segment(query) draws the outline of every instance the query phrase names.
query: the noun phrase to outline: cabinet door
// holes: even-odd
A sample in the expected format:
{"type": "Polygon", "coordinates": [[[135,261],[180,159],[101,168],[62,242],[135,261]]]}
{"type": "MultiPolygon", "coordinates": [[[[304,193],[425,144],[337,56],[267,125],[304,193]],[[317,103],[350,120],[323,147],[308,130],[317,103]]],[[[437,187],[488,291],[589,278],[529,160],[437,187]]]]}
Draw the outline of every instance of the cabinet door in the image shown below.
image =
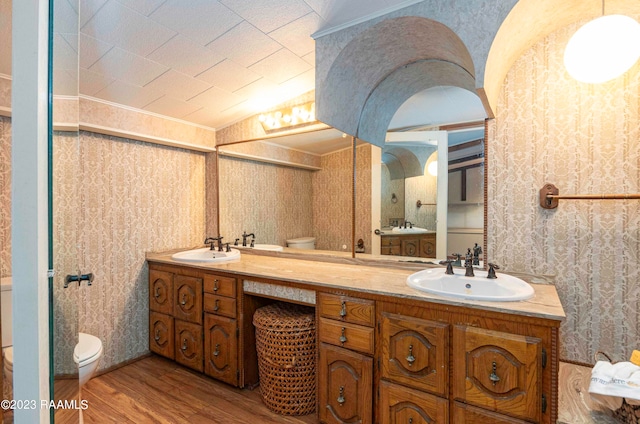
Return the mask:
{"type": "Polygon", "coordinates": [[[173,274],[168,272],[158,271],[153,269],[149,271],[149,309],[155,311],[169,315],[173,315],[173,274]]]}
{"type": "Polygon", "coordinates": [[[456,325],[453,331],[453,394],[455,399],[484,408],[523,419],[539,422],[541,415],[541,381],[542,377],[541,339],[460,325],[456,325]]]}
{"type": "Polygon", "coordinates": [[[175,361],[198,371],[203,371],[203,343],[202,326],[192,323],[182,321],[175,319],[175,361]]]}
{"type": "Polygon", "coordinates": [[[420,244],[418,239],[403,239],[401,242],[401,246],[402,256],[419,257],[420,255],[420,244]]]}
{"type": "Polygon", "coordinates": [[[420,257],[434,258],[436,254],[436,243],[435,236],[423,237],[425,238],[420,239],[420,257]]]}
{"type": "Polygon", "coordinates": [[[528,422],[502,415],[475,407],[457,402],[454,402],[453,407],[453,424],[487,424],[489,423],[494,424],[528,424],[528,422]]]}
{"type": "Polygon", "coordinates": [[[217,379],[238,387],[238,377],[237,373],[238,369],[237,326],[237,320],[206,313],[204,326],[205,336],[205,364],[204,373],[217,379]]]}
{"type": "Polygon", "coordinates": [[[173,360],[174,358],[174,318],[170,316],[152,311],[150,313],[150,323],[149,346],[151,351],[173,360]]]}
{"type": "Polygon", "coordinates": [[[174,303],[173,316],[178,319],[198,324],[202,324],[202,279],[180,275],[174,275],[174,303]]]}
{"type": "Polygon", "coordinates": [[[422,392],[393,384],[385,381],[381,381],[380,386],[381,401],[380,406],[381,422],[388,424],[407,424],[405,423],[417,424],[448,423],[448,400],[441,398],[422,392]]]}
{"type": "Polygon", "coordinates": [[[372,383],[373,363],[372,358],[344,349],[321,343],[320,349],[319,402],[319,420],[324,423],[351,423],[368,424],[372,422],[372,383]]]}
{"type": "Polygon", "coordinates": [[[393,314],[383,313],[381,325],[382,347],[382,377],[388,379],[442,396],[447,396],[448,390],[449,363],[448,336],[448,324],[405,316],[393,314]]]}

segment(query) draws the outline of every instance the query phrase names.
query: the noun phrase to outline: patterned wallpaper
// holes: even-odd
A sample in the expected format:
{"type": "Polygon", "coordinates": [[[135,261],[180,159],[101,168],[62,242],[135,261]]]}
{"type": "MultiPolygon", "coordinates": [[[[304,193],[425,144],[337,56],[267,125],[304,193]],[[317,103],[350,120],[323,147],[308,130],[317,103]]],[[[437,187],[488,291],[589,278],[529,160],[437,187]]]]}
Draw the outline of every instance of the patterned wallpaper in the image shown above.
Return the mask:
{"type": "Polygon", "coordinates": [[[405,180],[402,178],[392,180],[388,167],[384,163],[381,168],[381,226],[383,227],[388,226],[391,219],[404,219],[405,213],[405,180]],[[397,199],[396,203],[392,203],[392,197],[394,193],[397,199]]]}
{"type": "MultiPolygon", "coordinates": [[[[66,316],[55,325],[67,325],[77,316],[79,330],[100,337],[105,350],[100,369],[105,369],[148,352],[148,271],[145,261],[145,252],[202,245],[205,232],[205,154],[109,136],[80,132],[79,143],[70,137],[56,136],[54,143],[54,252],[56,275],[54,285],[60,293],[55,293],[57,300],[77,305],[65,309],[66,316]],[[92,286],[71,287],[60,291],[65,274],[94,272],[95,280],[92,286]]],[[[63,361],[68,355],[56,354],[56,373],[73,373],[73,365],[63,361]]],[[[68,352],[76,341],[67,339],[67,343],[60,343],[55,346],[55,352],[68,352]]]]}
{"type": "Polygon", "coordinates": [[[622,77],[600,85],[588,85],[572,80],[563,67],[563,47],[580,25],[571,25],[545,38],[523,54],[510,70],[504,83],[494,122],[490,122],[488,182],[488,256],[507,270],[556,275],[556,283],[567,317],[561,328],[561,358],[592,363],[594,351],[605,350],[617,360],[628,360],[632,350],[640,345],[640,206],[637,200],[615,201],[561,200],[557,210],[544,210],[539,207],[538,191],[547,182],[555,184],[563,194],[640,193],[640,61],[622,77]]]}
{"type": "Polygon", "coordinates": [[[11,276],[11,165],[11,122],[10,118],[0,116],[0,277],[11,276]]]}

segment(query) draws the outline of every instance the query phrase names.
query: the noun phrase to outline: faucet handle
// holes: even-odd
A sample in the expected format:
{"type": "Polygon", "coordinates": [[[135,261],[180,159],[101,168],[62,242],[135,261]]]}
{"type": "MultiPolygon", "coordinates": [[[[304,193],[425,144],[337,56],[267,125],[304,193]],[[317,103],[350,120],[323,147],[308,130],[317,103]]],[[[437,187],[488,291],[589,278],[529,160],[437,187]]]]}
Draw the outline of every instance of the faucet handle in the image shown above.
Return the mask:
{"type": "Polygon", "coordinates": [[[445,261],[440,261],[439,264],[443,265],[447,265],[447,267],[445,273],[445,274],[450,275],[454,275],[454,272],[452,266],[453,260],[443,260],[445,261]]]}
{"type": "Polygon", "coordinates": [[[497,269],[500,269],[500,266],[496,264],[492,263],[488,263],[489,267],[488,273],[487,276],[488,279],[496,279],[497,277],[495,273],[496,268],[497,269]]]}

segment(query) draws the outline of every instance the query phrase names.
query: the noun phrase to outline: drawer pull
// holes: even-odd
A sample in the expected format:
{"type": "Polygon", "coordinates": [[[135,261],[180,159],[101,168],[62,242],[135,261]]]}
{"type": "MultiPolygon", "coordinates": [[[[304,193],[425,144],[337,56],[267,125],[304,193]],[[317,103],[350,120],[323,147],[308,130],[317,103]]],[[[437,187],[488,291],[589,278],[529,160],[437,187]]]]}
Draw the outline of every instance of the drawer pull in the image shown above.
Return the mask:
{"type": "Polygon", "coordinates": [[[215,280],[214,281],[214,292],[217,292],[219,287],[219,280],[217,279],[215,280]]]}
{"type": "Polygon", "coordinates": [[[154,296],[156,299],[160,297],[159,287],[157,286],[156,285],[155,290],[154,296]]]}
{"type": "Polygon", "coordinates": [[[343,300],[341,304],[340,316],[343,318],[347,315],[346,304],[345,300],[344,302],[343,300]]]}
{"type": "Polygon", "coordinates": [[[181,301],[181,305],[184,305],[182,306],[186,305],[186,293],[183,293],[182,299],[181,301]]]}
{"type": "Polygon", "coordinates": [[[492,371],[489,377],[495,387],[496,383],[500,381],[500,379],[498,375],[496,373],[497,366],[496,362],[493,362],[492,365],[492,371]]]}
{"type": "Polygon", "coordinates": [[[409,354],[406,358],[406,362],[407,361],[409,366],[412,366],[416,359],[413,355],[412,353],[413,347],[413,345],[409,345],[409,354]]]}
{"type": "Polygon", "coordinates": [[[219,356],[220,352],[219,348],[220,346],[220,345],[218,342],[215,346],[215,350],[214,350],[213,354],[215,357],[219,356]]]}
{"type": "Polygon", "coordinates": [[[341,407],[346,401],[346,400],[344,396],[344,386],[340,386],[339,391],[339,395],[337,399],[337,401],[341,407]]]}
{"type": "Polygon", "coordinates": [[[154,339],[156,342],[160,340],[160,338],[159,329],[158,331],[156,328],[155,333],[154,339]]]}
{"type": "Polygon", "coordinates": [[[220,309],[219,303],[219,299],[216,299],[215,302],[214,306],[213,311],[216,312],[220,309]]]}
{"type": "Polygon", "coordinates": [[[181,348],[182,351],[186,351],[187,349],[187,339],[185,339],[187,338],[183,339],[183,342],[181,348]]]}
{"type": "Polygon", "coordinates": [[[408,424],[413,424],[413,419],[411,416],[408,421],[408,424]]]}
{"type": "Polygon", "coordinates": [[[340,343],[343,345],[347,342],[347,338],[345,334],[346,329],[344,328],[346,327],[342,327],[341,330],[341,335],[339,339],[340,343]]]}

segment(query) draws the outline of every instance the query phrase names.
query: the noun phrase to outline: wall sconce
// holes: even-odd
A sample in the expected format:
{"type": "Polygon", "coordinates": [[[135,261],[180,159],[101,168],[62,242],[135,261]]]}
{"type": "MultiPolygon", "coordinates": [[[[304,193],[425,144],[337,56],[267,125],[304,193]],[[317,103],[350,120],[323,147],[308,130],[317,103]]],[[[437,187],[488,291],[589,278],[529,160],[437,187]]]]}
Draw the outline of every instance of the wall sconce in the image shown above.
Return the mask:
{"type": "Polygon", "coordinates": [[[429,175],[436,177],[437,177],[438,165],[438,156],[437,151],[436,151],[431,154],[427,160],[426,165],[426,169],[429,175]]]}
{"type": "Polygon", "coordinates": [[[303,126],[317,123],[315,115],[315,102],[309,102],[304,104],[278,110],[258,115],[258,119],[266,133],[277,131],[281,131],[288,130],[303,126]]]}
{"type": "Polygon", "coordinates": [[[564,55],[564,63],[568,73],[576,80],[588,83],[602,83],[618,77],[632,67],[640,56],[640,24],[631,17],[623,15],[604,15],[604,0],[602,4],[602,16],[590,21],[576,31],[567,44],[564,55]]]}
{"type": "Polygon", "coordinates": [[[395,204],[398,200],[396,194],[394,193],[392,193],[391,200],[391,202],[395,204]]]}

